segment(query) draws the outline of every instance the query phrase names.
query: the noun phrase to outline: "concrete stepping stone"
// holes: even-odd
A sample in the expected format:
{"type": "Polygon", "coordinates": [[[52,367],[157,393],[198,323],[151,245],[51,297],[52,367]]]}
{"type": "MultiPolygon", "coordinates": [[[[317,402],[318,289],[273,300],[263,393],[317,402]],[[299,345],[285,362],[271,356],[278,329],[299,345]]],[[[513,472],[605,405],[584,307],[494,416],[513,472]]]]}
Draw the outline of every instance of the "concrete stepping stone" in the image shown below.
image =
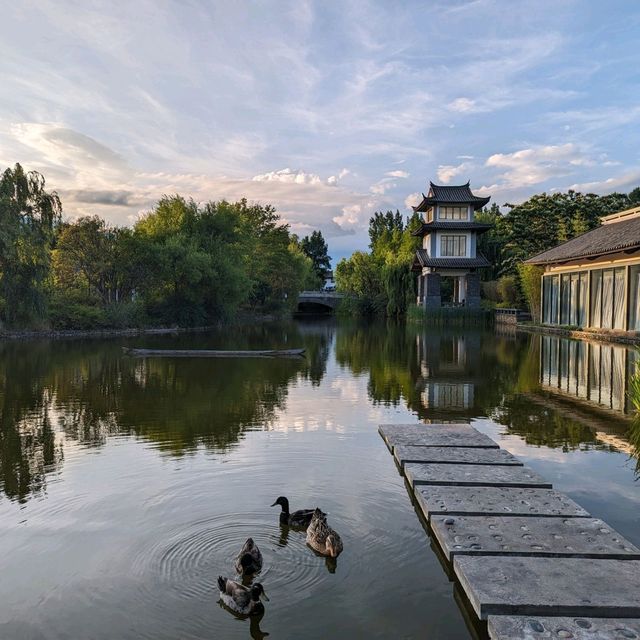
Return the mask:
{"type": "Polygon", "coordinates": [[[423,484],[449,486],[471,486],[502,487],[507,486],[518,487],[551,488],[552,484],[547,481],[530,468],[525,466],[472,465],[466,464],[457,465],[453,464],[427,463],[407,463],[404,467],[405,476],[412,487],[423,484]]]}
{"type": "Polygon", "coordinates": [[[476,614],[485,621],[489,615],[543,615],[605,617],[640,617],[640,560],[495,556],[471,556],[459,555],[454,557],[454,570],[476,614]]]}
{"type": "Polygon", "coordinates": [[[450,424],[402,424],[380,425],[379,432],[392,454],[396,445],[430,446],[441,447],[465,447],[500,448],[492,439],[476,430],[468,424],[454,423],[450,424]]]}
{"type": "Polygon", "coordinates": [[[430,520],[436,515],[501,515],[524,516],[586,517],[589,513],[563,493],[550,489],[503,487],[461,487],[418,485],[414,490],[415,497],[425,517],[430,520]]]}
{"type": "Polygon", "coordinates": [[[405,445],[395,445],[393,453],[395,460],[401,467],[408,463],[449,463],[483,465],[499,465],[520,466],[524,464],[507,451],[503,449],[462,447],[432,447],[405,445]]]}
{"type": "Polygon", "coordinates": [[[568,638],[575,640],[594,640],[613,639],[617,640],[634,639],[640,639],[640,619],[604,618],[520,616],[497,616],[489,615],[488,620],[488,630],[491,640],[538,640],[568,638]]]}
{"type": "Polygon", "coordinates": [[[504,555],[630,559],[640,559],[640,550],[601,520],[593,518],[559,518],[503,516],[449,516],[438,515],[431,518],[430,523],[434,533],[447,559],[451,560],[456,555],[504,555]]]}

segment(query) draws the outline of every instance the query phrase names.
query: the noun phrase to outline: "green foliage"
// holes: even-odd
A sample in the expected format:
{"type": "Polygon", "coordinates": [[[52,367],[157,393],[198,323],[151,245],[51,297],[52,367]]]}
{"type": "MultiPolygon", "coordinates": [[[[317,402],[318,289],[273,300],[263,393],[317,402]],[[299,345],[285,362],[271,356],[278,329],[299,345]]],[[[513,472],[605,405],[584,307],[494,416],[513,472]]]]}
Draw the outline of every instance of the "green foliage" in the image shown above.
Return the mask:
{"type": "Polygon", "coordinates": [[[233,315],[240,307],[277,313],[292,308],[301,289],[318,285],[318,269],[329,267],[326,243],[319,232],[312,234],[307,247],[315,258],[307,257],[299,241],[281,221],[273,207],[241,202],[209,202],[201,206],[180,196],[165,196],[132,229],[112,227],[98,217],[84,217],[74,222],[61,223],[62,206],[56,194],[46,193],[44,177],[34,172],[27,173],[18,165],[2,174],[0,181],[0,323],[30,328],[39,321],[60,328],[121,327],[148,324],[208,324],[233,315]]]}
{"type": "Polygon", "coordinates": [[[371,241],[371,253],[355,252],[350,258],[341,260],[336,269],[336,285],[338,290],[349,294],[355,298],[342,305],[343,312],[347,307],[350,313],[363,314],[385,314],[389,316],[397,316],[405,313],[410,302],[415,296],[415,278],[410,269],[416,250],[420,245],[420,239],[411,234],[422,225],[419,214],[414,214],[404,222],[399,212],[376,212],[369,222],[369,234],[371,241]]]}
{"type": "Polygon", "coordinates": [[[331,267],[331,259],[328,253],[328,246],[320,231],[313,231],[311,235],[303,238],[299,244],[304,254],[311,260],[313,271],[316,277],[317,287],[313,288],[321,288],[324,284],[325,278],[331,267]]]}
{"type": "Polygon", "coordinates": [[[630,207],[628,195],[616,193],[605,196],[599,196],[595,194],[584,194],[570,190],[566,193],[542,194],[533,196],[521,204],[515,205],[507,204],[509,212],[498,220],[498,231],[504,239],[501,273],[516,274],[517,263],[573,237],[599,226],[601,217],[630,207]]]}
{"type": "Polygon", "coordinates": [[[45,189],[45,178],[37,172],[27,172],[17,163],[13,169],[7,168],[0,178],[0,318],[4,323],[14,326],[27,323],[32,324],[43,319],[46,313],[46,282],[50,268],[50,251],[55,227],[61,216],[61,204],[56,192],[48,193],[45,189]]]}
{"type": "Polygon", "coordinates": [[[533,319],[536,323],[541,321],[541,287],[543,268],[533,265],[521,263],[518,266],[518,271],[521,287],[533,319]]]}
{"type": "Polygon", "coordinates": [[[428,309],[413,305],[408,308],[407,319],[413,322],[418,322],[427,324],[430,326],[455,327],[470,326],[491,326],[493,322],[493,315],[490,310],[481,308],[459,307],[445,307],[428,309]]]}
{"type": "Polygon", "coordinates": [[[497,290],[499,302],[504,304],[508,308],[517,306],[519,298],[518,283],[516,276],[502,276],[497,282],[497,290]]]}

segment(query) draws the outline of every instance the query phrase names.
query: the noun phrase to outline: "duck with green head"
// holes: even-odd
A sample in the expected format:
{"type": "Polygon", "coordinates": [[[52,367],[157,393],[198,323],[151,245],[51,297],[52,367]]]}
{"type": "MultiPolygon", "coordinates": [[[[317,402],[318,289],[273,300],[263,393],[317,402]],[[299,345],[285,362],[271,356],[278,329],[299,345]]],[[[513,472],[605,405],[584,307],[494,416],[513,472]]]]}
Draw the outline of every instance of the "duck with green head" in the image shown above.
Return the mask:
{"type": "Polygon", "coordinates": [[[310,523],[313,517],[314,509],[301,509],[291,513],[290,510],[288,498],[281,495],[271,506],[281,506],[281,511],[279,516],[280,524],[295,527],[302,527],[306,528],[310,523]]]}

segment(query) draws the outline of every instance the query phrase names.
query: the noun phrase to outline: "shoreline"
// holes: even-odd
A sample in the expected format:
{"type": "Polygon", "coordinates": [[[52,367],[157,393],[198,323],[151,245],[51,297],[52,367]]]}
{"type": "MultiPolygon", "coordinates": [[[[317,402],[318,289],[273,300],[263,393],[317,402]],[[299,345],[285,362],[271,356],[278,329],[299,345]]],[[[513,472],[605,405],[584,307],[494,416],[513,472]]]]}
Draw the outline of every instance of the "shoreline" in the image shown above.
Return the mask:
{"type": "Polygon", "coordinates": [[[557,327],[553,327],[530,324],[514,324],[516,330],[531,333],[537,333],[562,336],[576,339],[587,340],[594,340],[609,343],[616,343],[632,345],[636,345],[640,344],[640,335],[630,335],[626,333],[622,334],[600,332],[585,330],[576,330],[557,327]]]}
{"type": "Polygon", "coordinates": [[[53,329],[31,330],[0,330],[0,342],[7,341],[50,339],[112,338],[119,337],[132,337],[146,335],[169,335],[173,334],[207,332],[230,324],[252,322],[267,322],[275,320],[278,316],[271,314],[254,314],[248,313],[239,315],[228,321],[221,321],[215,324],[190,327],[173,326],[169,327],[114,328],[96,329],[53,329]]]}

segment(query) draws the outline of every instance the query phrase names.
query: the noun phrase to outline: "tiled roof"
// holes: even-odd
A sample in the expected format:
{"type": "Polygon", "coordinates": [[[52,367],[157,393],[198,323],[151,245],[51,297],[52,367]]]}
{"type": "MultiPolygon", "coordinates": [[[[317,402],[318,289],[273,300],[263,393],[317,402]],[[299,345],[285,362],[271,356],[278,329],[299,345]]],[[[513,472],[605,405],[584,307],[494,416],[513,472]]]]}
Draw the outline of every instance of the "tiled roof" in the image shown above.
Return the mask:
{"type": "Polygon", "coordinates": [[[547,264],[558,263],[622,251],[640,248],[640,216],[603,225],[563,243],[551,249],[536,255],[526,261],[530,264],[547,264]]]}
{"type": "Polygon", "coordinates": [[[423,223],[422,227],[412,233],[415,236],[423,236],[435,230],[472,230],[478,233],[483,233],[492,228],[491,224],[476,223],[469,221],[435,221],[427,223],[423,223]]]}
{"type": "Polygon", "coordinates": [[[430,257],[425,249],[418,249],[416,252],[416,259],[421,267],[459,268],[478,268],[490,266],[490,262],[481,254],[478,254],[476,258],[448,257],[430,257]]]}
{"type": "Polygon", "coordinates": [[[463,185],[437,185],[431,182],[428,195],[423,195],[423,200],[418,206],[413,208],[416,211],[425,211],[435,204],[444,203],[472,204],[475,210],[485,206],[489,201],[491,197],[479,197],[474,195],[471,191],[469,182],[463,185]]]}

